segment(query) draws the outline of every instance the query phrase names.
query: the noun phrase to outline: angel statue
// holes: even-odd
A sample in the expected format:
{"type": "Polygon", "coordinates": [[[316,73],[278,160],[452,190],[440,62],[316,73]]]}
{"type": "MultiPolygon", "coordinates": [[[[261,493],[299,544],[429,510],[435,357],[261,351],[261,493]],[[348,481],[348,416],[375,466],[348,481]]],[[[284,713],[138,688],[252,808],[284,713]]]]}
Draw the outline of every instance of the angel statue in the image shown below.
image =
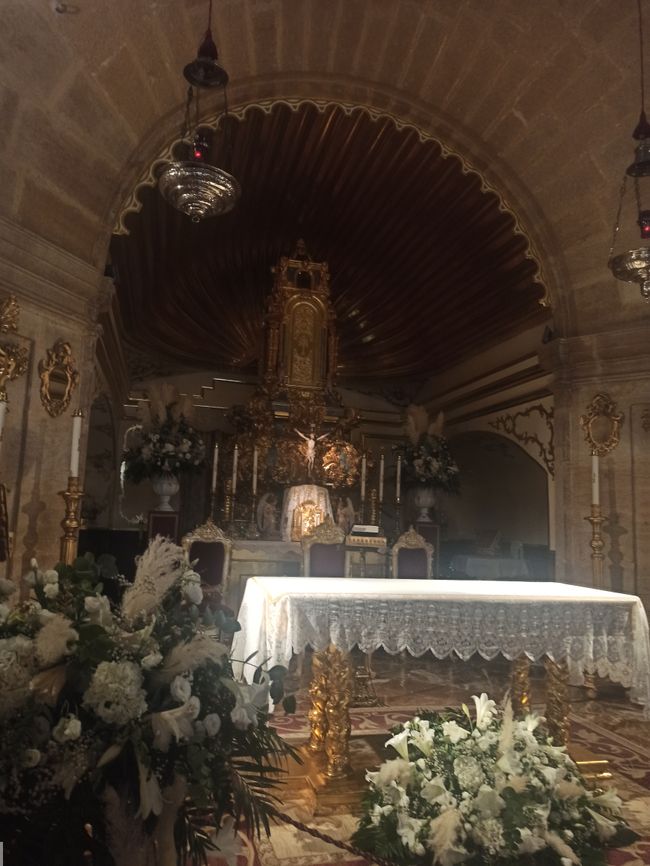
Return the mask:
{"type": "Polygon", "coordinates": [[[303,451],[305,455],[308,473],[311,475],[313,473],[316,447],[316,443],[328,437],[329,434],[325,433],[318,437],[316,437],[312,429],[307,436],[296,428],[294,428],[295,432],[305,441],[305,445],[303,447],[303,451]]]}
{"type": "Polygon", "coordinates": [[[277,530],[277,497],[272,493],[267,493],[261,499],[257,507],[257,521],[258,527],[262,535],[266,538],[272,538],[275,534],[277,530]]]}

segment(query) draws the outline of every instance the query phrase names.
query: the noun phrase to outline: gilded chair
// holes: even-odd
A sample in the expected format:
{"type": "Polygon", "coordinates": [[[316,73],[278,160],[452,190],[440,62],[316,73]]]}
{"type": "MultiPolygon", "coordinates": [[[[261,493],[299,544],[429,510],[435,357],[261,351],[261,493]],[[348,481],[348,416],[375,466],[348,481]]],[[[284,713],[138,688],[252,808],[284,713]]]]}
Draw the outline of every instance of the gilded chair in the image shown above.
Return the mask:
{"type": "Polygon", "coordinates": [[[429,543],[411,526],[407,532],[403,533],[392,547],[392,578],[410,578],[433,579],[433,546],[429,543]]]}
{"type": "Polygon", "coordinates": [[[345,532],[333,522],[331,517],[327,516],[324,522],[314,528],[311,533],[301,539],[303,555],[303,575],[315,577],[336,577],[345,576],[346,555],[345,546],[345,532]]]}
{"type": "Polygon", "coordinates": [[[226,592],[230,561],[232,542],[209,517],[205,524],[199,526],[182,538],[182,548],[187,552],[190,562],[194,563],[194,568],[201,578],[201,583],[204,595],[208,596],[217,591],[224,596],[226,592]]]}

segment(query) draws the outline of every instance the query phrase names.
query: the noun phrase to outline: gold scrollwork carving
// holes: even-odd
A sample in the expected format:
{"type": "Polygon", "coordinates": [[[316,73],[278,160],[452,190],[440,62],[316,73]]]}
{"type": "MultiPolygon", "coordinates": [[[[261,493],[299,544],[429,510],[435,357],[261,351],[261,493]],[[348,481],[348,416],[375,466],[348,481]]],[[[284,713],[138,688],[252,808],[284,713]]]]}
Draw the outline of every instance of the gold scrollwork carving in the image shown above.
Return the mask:
{"type": "Polygon", "coordinates": [[[502,431],[525,445],[535,445],[539,452],[539,456],[549,473],[553,478],[555,469],[554,458],[554,409],[546,407],[540,403],[518,412],[497,417],[494,421],[489,422],[493,428],[502,431]],[[548,441],[543,443],[536,432],[529,432],[519,427],[518,422],[522,420],[529,420],[534,413],[538,413],[541,418],[545,423],[548,431],[548,441]]]}
{"type": "Polygon", "coordinates": [[[7,382],[12,381],[27,371],[29,357],[27,349],[11,344],[0,344],[0,401],[8,402],[7,390],[6,389],[7,382]]]}
{"type": "Polygon", "coordinates": [[[585,414],[580,417],[580,423],[583,429],[586,441],[589,445],[593,455],[603,457],[610,453],[620,443],[620,432],[624,415],[616,411],[616,405],[606,393],[598,393],[589,405],[585,414]]]}
{"type": "Polygon", "coordinates": [[[0,333],[17,332],[18,320],[20,309],[15,296],[10,295],[0,299],[0,333]]]}
{"type": "Polygon", "coordinates": [[[53,347],[47,350],[46,358],[40,361],[38,367],[41,381],[40,392],[41,400],[47,412],[53,417],[61,415],[68,408],[73,393],[79,382],[79,372],[76,367],[76,362],[72,354],[71,344],[61,339],[56,341],[53,347]]]}

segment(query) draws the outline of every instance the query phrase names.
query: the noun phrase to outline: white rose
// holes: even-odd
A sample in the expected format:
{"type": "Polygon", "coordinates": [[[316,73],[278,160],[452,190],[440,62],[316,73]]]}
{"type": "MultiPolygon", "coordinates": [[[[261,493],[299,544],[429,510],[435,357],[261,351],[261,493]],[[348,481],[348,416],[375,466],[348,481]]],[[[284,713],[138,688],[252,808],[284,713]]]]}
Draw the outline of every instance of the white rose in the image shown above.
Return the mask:
{"type": "Polygon", "coordinates": [[[81,734],[81,721],[75,716],[71,714],[61,718],[52,731],[52,736],[57,742],[62,743],[75,740],[79,738],[81,734]]]}
{"type": "Polygon", "coordinates": [[[13,581],[5,578],[0,578],[0,597],[7,597],[13,594],[16,590],[16,586],[13,581]]]}
{"type": "Polygon", "coordinates": [[[148,654],[142,659],[141,664],[142,668],[146,670],[150,670],[157,666],[161,663],[162,659],[162,654],[156,651],[148,654]]]}
{"type": "Polygon", "coordinates": [[[208,736],[215,736],[219,731],[221,727],[221,720],[219,715],[215,713],[211,713],[206,716],[204,720],[205,729],[208,736]]]}
{"type": "Polygon", "coordinates": [[[171,696],[180,703],[184,703],[188,701],[191,695],[191,684],[184,676],[176,676],[172,682],[170,688],[171,696]]]}
{"type": "Polygon", "coordinates": [[[183,588],[183,593],[186,599],[191,603],[195,605],[200,605],[203,599],[203,594],[200,586],[195,583],[188,583],[183,588]]]}
{"type": "Polygon", "coordinates": [[[59,587],[58,583],[48,583],[43,586],[43,591],[47,599],[52,599],[57,597],[59,593],[59,587]]]}
{"type": "Polygon", "coordinates": [[[23,756],[23,765],[27,768],[32,768],[36,767],[39,763],[41,759],[41,752],[37,749],[27,749],[23,756]]]}
{"type": "Polygon", "coordinates": [[[43,580],[44,584],[54,584],[59,582],[59,576],[56,570],[50,569],[44,572],[43,576],[43,580]]]}

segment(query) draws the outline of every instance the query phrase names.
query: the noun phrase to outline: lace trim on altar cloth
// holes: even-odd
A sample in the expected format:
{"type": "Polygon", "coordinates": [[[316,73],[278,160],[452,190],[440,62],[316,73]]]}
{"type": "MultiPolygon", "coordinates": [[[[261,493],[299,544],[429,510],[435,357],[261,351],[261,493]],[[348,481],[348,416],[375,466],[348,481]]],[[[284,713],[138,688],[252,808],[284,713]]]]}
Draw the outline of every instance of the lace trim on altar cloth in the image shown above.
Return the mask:
{"type": "Polygon", "coordinates": [[[475,654],[489,660],[499,655],[511,660],[525,653],[534,662],[548,655],[556,660],[567,660],[571,685],[582,685],[584,672],[594,672],[630,689],[632,698],[645,706],[646,716],[650,717],[650,636],[646,614],[641,601],[628,605],[617,603],[532,603],[509,600],[504,602],[434,600],[430,602],[391,598],[387,600],[332,597],[294,598],[286,596],[268,605],[262,644],[271,663],[288,664],[292,654],[302,652],[308,646],[319,652],[332,643],[347,653],[357,646],[365,653],[382,648],[391,655],[405,650],[415,657],[428,652],[441,659],[454,654],[465,661],[475,654]]]}

